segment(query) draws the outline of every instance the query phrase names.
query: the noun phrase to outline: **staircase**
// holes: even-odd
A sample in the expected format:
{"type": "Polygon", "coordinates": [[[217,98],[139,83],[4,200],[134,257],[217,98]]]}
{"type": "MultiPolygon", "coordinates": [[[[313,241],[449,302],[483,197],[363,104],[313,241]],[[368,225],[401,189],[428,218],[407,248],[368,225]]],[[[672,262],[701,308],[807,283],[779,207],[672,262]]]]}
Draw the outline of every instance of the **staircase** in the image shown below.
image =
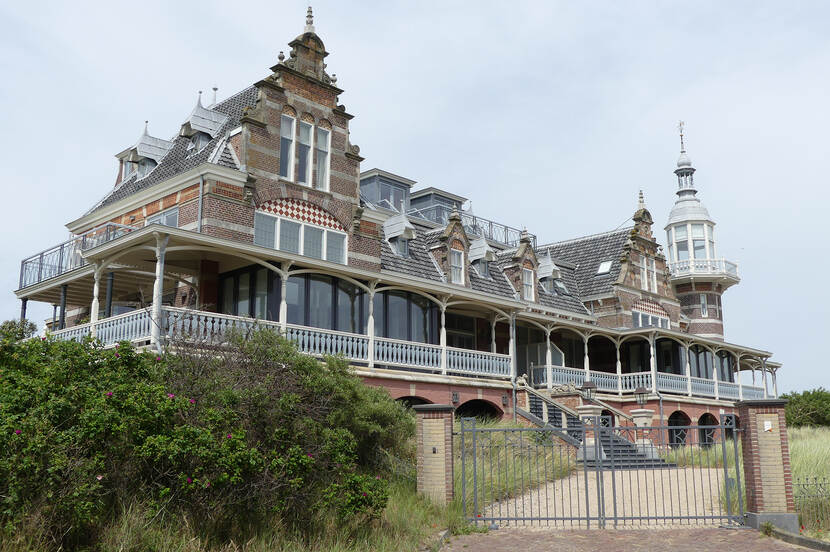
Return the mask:
{"type": "MultiPolygon", "coordinates": [[[[601,461],[592,459],[583,462],[588,468],[615,470],[675,468],[676,464],[666,462],[660,458],[639,449],[635,443],[617,434],[614,428],[602,428],[598,433],[599,443],[605,456],[601,461]]],[[[581,446],[584,432],[582,422],[575,412],[532,389],[527,389],[530,410],[528,418],[539,426],[559,430],[560,436],[577,446],[581,446]],[[563,428],[563,415],[567,427],[563,428]],[[547,408],[547,420],[545,416],[545,404],[547,408]]],[[[577,455],[577,461],[583,463],[581,450],[577,455]]]]}

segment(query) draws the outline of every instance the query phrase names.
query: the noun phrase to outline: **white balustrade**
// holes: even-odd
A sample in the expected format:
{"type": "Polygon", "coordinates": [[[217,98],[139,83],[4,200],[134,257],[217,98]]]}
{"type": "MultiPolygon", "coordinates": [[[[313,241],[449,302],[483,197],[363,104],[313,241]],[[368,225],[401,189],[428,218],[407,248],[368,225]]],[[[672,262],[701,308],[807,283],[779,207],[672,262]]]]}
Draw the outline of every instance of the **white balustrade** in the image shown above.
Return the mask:
{"type": "Polygon", "coordinates": [[[670,271],[672,276],[682,276],[688,274],[727,274],[738,279],[738,267],[736,263],[723,259],[689,259],[670,263],[669,265],[670,271]]]}
{"type": "Polygon", "coordinates": [[[581,386],[585,379],[585,371],[582,369],[558,366],[552,366],[552,385],[562,385],[573,384],[577,386],[581,386]]]}
{"type": "Polygon", "coordinates": [[[374,359],[376,364],[419,368],[440,369],[441,365],[441,347],[437,345],[418,343],[379,337],[375,339],[375,355],[374,359]]]}
{"type": "Polygon", "coordinates": [[[722,399],[732,399],[736,400],[739,399],[739,387],[737,383],[727,382],[721,381],[718,383],[719,397],[722,399]]]}
{"type": "Polygon", "coordinates": [[[650,390],[652,385],[651,376],[651,372],[636,372],[634,373],[622,374],[621,378],[623,391],[633,391],[640,387],[650,390]]]}
{"type": "Polygon", "coordinates": [[[108,318],[102,319],[96,324],[96,337],[105,345],[109,345],[123,341],[135,341],[149,338],[152,321],[150,313],[148,309],[140,309],[108,318]]]}
{"type": "Polygon", "coordinates": [[[286,338],[295,343],[301,352],[314,355],[334,355],[342,353],[346,358],[354,360],[368,360],[368,336],[328,330],[292,325],[286,325],[286,338]]]}
{"type": "Polygon", "coordinates": [[[90,324],[87,323],[56,331],[51,333],[52,336],[62,340],[73,340],[80,341],[90,333],[90,324]]]}
{"type": "Polygon", "coordinates": [[[488,375],[503,377],[510,377],[510,356],[508,355],[447,347],[447,373],[475,374],[488,375]]]}
{"type": "Polygon", "coordinates": [[[764,391],[762,387],[743,385],[743,397],[745,400],[762,399],[764,398],[764,391]]]}
{"type": "Polygon", "coordinates": [[[685,395],[687,392],[687,381],[685,376],[658,372],[657,375],[657,387],[658,391],[685,395]]]}
{"type": "Polygon", "coordinates": [[[715,397],[715,384],[713,380],[701,378],[693,377],[691,379],[692,392],[693,396],[715,397]]]}
{"type": "Polygon", "coordinates": [[[617,392],[617,381],[618,381],[616,373],[590,371],[590,379],[595,384],[598,391],[617,392]]]}

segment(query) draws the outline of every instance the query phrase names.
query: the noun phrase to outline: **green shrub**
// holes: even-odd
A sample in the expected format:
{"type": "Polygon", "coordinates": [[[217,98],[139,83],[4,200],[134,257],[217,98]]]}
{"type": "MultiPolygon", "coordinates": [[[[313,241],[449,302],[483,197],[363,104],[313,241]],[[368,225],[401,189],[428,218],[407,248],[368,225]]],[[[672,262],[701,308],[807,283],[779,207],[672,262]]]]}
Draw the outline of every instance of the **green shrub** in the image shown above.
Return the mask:
{"type": "Polygon", "coordinates": [[[388,497],[388,482],[369,472],[383,468],[387,450],[399,456],[412,453],[407,447],[414,430],[413,417],[381,390],[368,388],[350,373],[343,359],[330,358],[326,365],[304,355],[270,331],[262,330],[211,351],[179,346],[175,354],[162,356],[134,351],[126,342],[108,351],[95,342],[76,343],[45,339],[22,341],[3,339],[0,345],[0,435],[0,521],[7,536],[36,520],[40,530],[56,547],[73,548],[95,542],[97,533],[138,497],[150,506],[154,517],[181,517],[201,535],[221,541],[253,534],[265,519],[302,532],[310,530],[309,520],[319,517],[319,511],[332,511],[342,523],[374,519],[382,513],[388,497]]]}
{"type": "Polygon", "coordinates": [[[789,401],[786,407],[786,421],[789,427],[810,426],[830,426],[830,391],[823,388],[819,388],[800,392],[792,392],[781,396],[789,401]]]}

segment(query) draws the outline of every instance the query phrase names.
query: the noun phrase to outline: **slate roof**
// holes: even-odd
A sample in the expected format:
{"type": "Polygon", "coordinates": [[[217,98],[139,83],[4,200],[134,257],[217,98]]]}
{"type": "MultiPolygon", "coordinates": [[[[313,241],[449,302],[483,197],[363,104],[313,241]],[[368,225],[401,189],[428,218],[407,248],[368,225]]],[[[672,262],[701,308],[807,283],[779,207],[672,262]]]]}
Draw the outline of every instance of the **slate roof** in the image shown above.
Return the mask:
{"type": "Polygon", "coordinates": [[[537,255],[549,251],[555,263],[560,264],[556,261],[564,261],[575,266],[574,279],[578,287],[578,293],[581,298],[612,292],[612,285],[617,279],[621,270],[620,261],[624,246],[633,227],[627,227],[622,229],[541,246],[537,250],[537,255]],[[612,261],[611,269],[608,274],[600,275],[596,274],[599,266],[602,261],[612,261]]]}
{"type": "Polygon", "coordinates": [[[443,276],[439,271],[428,249],[429,245],[423,228],[415,224],[416,235],[414,239],[409,240],[409,257],[402,257],[393,252],[385,237],[381,241],[381,268],[391,271],[423,278],[434,281],[444,281],[443,276]]]}
{"type": "Polygon", "coordinates": [[[475,268],[470,267],[469,272],[470,281],[472,289],[485,293],[512,299],[515,299],[517,295],[513,287],[496,262],[488,262],[489,278],[480,275],[475,268]]]}
{"type": "MultiPolygon", "coordinates": [[[[224,140],[226,135],[232,130],[240,125],[240,120],[244,107],[255,105],[257,94],[257,87],[251,86],[211,107],[211,109],[226,115],[227,119],[219,130],[217,135],[199,152],[188,156],[187,146],[190,142],[189,138],[177,135],[173,140],[173,146],[160,162],[146,177],[139,179],[134,175],[113,190],[91,209],[88,213],[116,202],[138,192],[209,161],[219,142],[224,140]]],[[[237,169],[232,157],[224,152],[216,159],[216,164],[237,169]]]]}
{"type": "Polygon", "coordinates": [[[589,314],[580,298],[579,287],[576,276],[576,270],[569,266],[565,266],[557,265],[560,271],[561,278],[568,291],[567,294],[560,292],[555,286],[552,293],[547,291],[540,284],[538,287],[539,303],[549,307],[576,313],[581,314],[589,314]]]}

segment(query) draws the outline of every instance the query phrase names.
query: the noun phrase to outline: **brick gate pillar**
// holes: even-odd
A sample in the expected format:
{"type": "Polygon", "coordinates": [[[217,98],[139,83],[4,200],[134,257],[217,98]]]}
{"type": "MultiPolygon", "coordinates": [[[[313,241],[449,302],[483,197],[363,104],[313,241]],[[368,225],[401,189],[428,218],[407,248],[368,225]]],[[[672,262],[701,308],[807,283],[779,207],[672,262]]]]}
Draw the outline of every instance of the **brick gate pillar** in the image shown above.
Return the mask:
{"type": "Polygon", "coordinates": [[[453,497],[454,474],[453,463],[453,442],[452,438],[454,407],[450,405],[428,404],[414,406],[416,417],[417,455],[417,491],[431,498],[435,503],[444,505],[452,501],[453,497]]]}
{"type": "Polygon", "coordinates": [[[778,528],[798,535],[799,530],[798,519],[795,509],[792,486],[792,479],[785,414],[786,399],[738,401],[736,405],[742,431],[742,450],[746,491],[746,501],[747,521],[750,526],[757,528],[765,522],[770,522],[778,528]]]}

